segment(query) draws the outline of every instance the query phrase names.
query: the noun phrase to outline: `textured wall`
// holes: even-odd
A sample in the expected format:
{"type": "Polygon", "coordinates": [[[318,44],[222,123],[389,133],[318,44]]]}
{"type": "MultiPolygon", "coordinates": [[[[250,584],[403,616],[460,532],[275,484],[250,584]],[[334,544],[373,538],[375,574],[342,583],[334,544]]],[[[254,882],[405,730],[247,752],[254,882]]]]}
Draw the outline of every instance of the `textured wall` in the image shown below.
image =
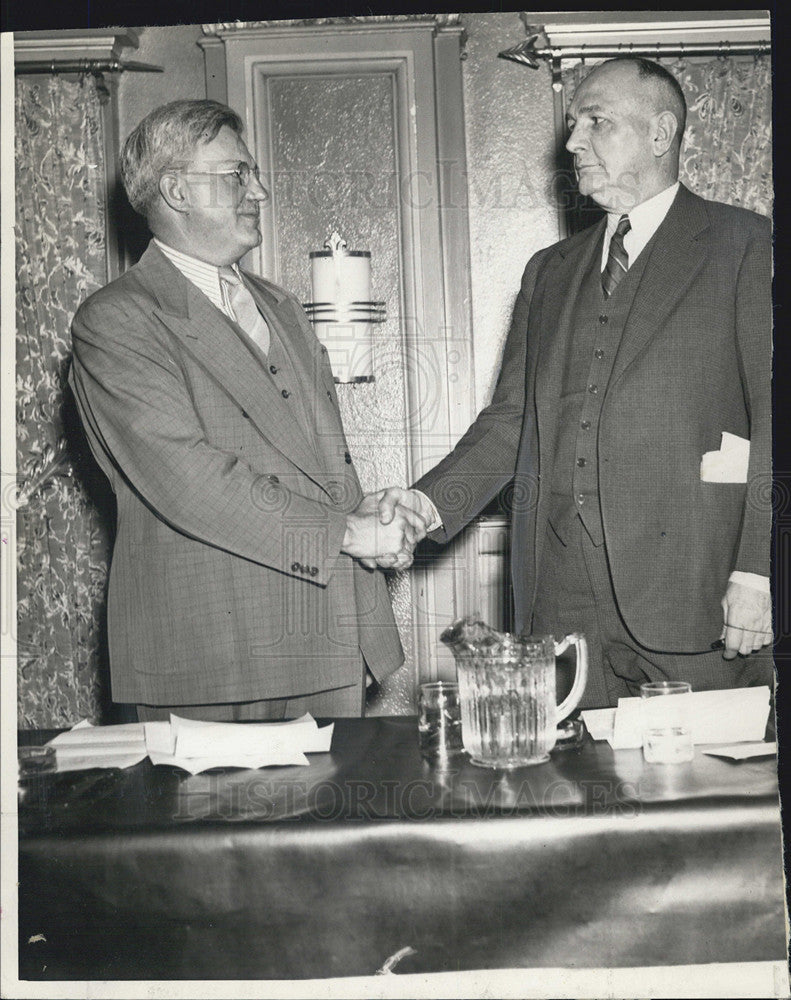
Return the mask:
{"type": "Polygon", "coordinates": [[[160,104],[177,99],[205,98],[204,54],[196,43],[203,35],[200,25],[180,25],[169,27],[148,27],[140,30],[139,48],[128,59],[164,67],[164,73],[129,73],[121,75],[119,83],[119,131],[122,140],[148,112],[160,104]]]}
{"type": "Polygon", "coordinates": [[[489,401],[496,377],[502,348],[523,269],[530,255],[558,239],[557,218],[552,196],[555,150],[552,91],[548,66],[534,70],[497,58],[499,52],[524,38],[524,28],[516,13],[462,14],[462,21],[468,33],[467,58],[463,66],[468,176],[476,403],[480,407],[489,401]]]}

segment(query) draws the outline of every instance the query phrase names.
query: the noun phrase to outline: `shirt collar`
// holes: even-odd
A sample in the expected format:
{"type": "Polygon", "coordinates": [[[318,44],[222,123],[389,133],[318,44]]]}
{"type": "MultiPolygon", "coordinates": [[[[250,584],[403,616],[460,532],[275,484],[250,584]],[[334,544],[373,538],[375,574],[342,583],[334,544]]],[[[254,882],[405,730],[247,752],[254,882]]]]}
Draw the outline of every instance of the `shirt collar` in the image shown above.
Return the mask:
{"type": "MultiPolygon", "coordinates": [[[[177,250],[171,247],[156,237],[154,237],[154,242],[171,261],[176,264],[181,264],[188,267],[196,273],[201,273],[207,276],[215,277],[219,275],[219,267],[177,250]]],[[[230,265],[235,272],[240,275],[238,264],[235,262],[230,265]]]]}
{"type": "MultiPolygon", "coordinates": [[[[632,232],[643,237],[642,243],[647,242],[657,229],[667,214],[676,195],[681,182],[677,181],[654,196],[634,207],[628,214],[632,232]]],[[[628,213],[608,213],[607,222],[607,235],[611,236],[615,230],[622,215],[628,213]]]]}

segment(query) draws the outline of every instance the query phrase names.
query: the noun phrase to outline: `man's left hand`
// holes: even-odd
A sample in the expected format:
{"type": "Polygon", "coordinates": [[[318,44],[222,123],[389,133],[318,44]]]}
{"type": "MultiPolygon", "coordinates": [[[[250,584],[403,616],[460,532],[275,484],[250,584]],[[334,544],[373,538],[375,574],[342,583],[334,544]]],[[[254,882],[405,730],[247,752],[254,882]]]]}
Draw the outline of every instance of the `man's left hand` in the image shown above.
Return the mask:
{"type": "Polygon", "coordinates": [[[724,621],[723,637],[725,641],[724,659],[729,660],[734,658],[739,654],[745,656],[763,647],[772,641],[772,616],[771,595],[760,590],[730,581],[722,602],[724,621]]]}

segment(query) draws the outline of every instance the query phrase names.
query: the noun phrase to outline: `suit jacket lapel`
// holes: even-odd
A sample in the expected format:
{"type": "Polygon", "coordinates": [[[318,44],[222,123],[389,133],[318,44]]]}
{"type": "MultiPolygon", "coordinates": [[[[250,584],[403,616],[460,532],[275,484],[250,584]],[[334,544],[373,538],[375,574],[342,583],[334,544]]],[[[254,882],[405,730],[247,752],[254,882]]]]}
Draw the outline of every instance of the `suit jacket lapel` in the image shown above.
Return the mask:
{"type": "Polygon", "coordinates": [[[644,349],[650,341],[662,328],[666,318],[694,280],[707,257],[709,250],[705,232],[710,226],[705,201],[681,186],[671,207],[655,235],[652,248],[626,323],[610,381],[611,386],[644,349]]]}
{"type": "Polygon", "coordinates": [[[300,388],[309,424],[306,432],[328,472],[348,474],[344,462],[345,441],[342,423],[337,407],[333,402],[335,396],[331,370],[312,329],[307,320],[302,324],[289,301],[267,282],[257,276],[245,272],[245,279],[263,314],[274,327],[281,344],[301,382],[300,388]],[[339,441],[343,443],[343,448],[338,447],[339,441]],[[323,432],[316,433],[317,428],[323,432]]]}
{"type": "Polygon", "coordinates": [[[293,412],[261,366],[255,362],[230,320],[219,310],[152,244],[141,259],[138,271],[147,281],[158,302],[154,312],[157,316],[248,416],[261,434],[309,476],[315,477],[317,461],[314,450],[301,427],[294,422],[293,412]]]}

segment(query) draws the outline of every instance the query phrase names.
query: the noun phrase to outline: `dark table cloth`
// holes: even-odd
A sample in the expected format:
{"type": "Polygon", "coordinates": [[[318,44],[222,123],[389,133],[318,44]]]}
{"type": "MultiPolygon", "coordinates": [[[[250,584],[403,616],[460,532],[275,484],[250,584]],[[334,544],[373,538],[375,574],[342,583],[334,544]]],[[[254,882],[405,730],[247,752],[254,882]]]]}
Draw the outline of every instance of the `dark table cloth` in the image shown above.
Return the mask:
{"type": "MultiPolygon", "coordinates": [[[[429,764],[418,753],[416,719],[402,717],[337,720],[331,754],[313,755],[309,767],[211,771],[197,776],[146,761],[130,769],[42,775],[23,781],[19,810],[20,979],[301,978],[370,975],[402,947],[415,949],[396,966],[399,973],[498,968],[646,966],[786,959],[780,822],[775,758],[734,763],[697,753],[690,765],[645,765],[640,750],[617,751],[588,739],[580,750],[555,752],[548,764],[506,772],[477,768],[462,754],[445,767],[429,764]]],[[[42,742],[49,734],[27,734],[19,742],[42,742]]]]}

